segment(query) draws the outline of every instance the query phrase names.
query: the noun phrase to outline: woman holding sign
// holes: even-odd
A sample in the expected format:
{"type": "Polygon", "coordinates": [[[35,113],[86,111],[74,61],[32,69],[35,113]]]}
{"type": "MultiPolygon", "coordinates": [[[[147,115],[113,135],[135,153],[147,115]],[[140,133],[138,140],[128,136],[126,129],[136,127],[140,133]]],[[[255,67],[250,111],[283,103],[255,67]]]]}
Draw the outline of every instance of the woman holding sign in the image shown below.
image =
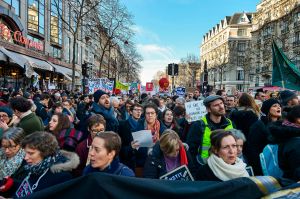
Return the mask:
{"type": "Polygon", "coordinates": [[[144,178],[152,178],[157,179],[166,174],[185,164],[193,175],[195,168],[189,153],[184,146],[181,141],[178,135],[175,131],[169,129],[164,131],[163,135],[160,138],[159,142],[156,143],[153,149],[146,162],[144,169],[144,178]]]}
{"type": "Polygon", "coordinates": [[[199,169],[196,175],[196,180],[211,181],[225,181],[240,177],[250,177],[246,169],[246,164],[242,160],[237,157],[237,146],[236,139],[233,134],[230,130],[217,130],[213,131],[210,137],[211,141],[210,155],[207,161],[208,163],[199,169]]]}

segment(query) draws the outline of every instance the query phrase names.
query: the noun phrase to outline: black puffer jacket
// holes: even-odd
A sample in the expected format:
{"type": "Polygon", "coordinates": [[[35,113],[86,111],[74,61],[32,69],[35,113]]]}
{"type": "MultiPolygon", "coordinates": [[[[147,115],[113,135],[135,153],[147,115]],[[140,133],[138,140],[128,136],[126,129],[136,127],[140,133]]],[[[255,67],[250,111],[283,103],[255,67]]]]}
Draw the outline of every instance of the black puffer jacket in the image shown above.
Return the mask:
{"type": "Polygon", "coordinates": [[[272,123],[269,127],[270,132],[273,137],[275,142],[280,145],[279,146],[278,151],[278,156],[279,166],[283,171],[283,177],[286,178],[293,180],[296,182],[300,180],[300,128],[289,126],[283,125],[282,122],[278,121],[279,122],[272,123]]]}

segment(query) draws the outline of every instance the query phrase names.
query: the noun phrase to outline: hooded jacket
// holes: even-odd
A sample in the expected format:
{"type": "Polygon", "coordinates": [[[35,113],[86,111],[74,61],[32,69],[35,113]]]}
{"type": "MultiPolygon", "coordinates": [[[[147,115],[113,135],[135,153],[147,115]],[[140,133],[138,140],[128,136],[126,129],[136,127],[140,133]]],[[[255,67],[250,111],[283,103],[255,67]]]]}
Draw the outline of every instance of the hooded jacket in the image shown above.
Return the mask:
{"type": "Polygon", "coordinates": [[[62,162],[57,162],[52,165],[47,169],[40,175],[31,174],[23,168],[18,174],[14,176],[14,183],[15,181],[14,187],[15,191],[19,190],[20,186],[24,180],[25,178],[29,176],[28,181],[30,186],[33,187],[35,184],[36,188],[32,192],[36,192],[54,185],[59,184],[72,179],[72,176],[71,171],[76,168],[79,164],[79,158],[77,154],[72,152],[69,152],[61,150],[61,154],[66,158],[66,161],[62,162]]]}

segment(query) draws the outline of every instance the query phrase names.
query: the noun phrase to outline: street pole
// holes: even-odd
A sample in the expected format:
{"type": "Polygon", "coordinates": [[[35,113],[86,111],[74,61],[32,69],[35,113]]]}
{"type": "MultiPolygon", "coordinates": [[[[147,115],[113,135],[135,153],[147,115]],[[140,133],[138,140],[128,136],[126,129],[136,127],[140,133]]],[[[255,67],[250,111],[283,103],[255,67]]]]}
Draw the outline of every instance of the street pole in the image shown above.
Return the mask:
{"type": "Polygon", "coordinates": [[[172,93],[174,96],[174,63],[172,63],[172,93]]]}

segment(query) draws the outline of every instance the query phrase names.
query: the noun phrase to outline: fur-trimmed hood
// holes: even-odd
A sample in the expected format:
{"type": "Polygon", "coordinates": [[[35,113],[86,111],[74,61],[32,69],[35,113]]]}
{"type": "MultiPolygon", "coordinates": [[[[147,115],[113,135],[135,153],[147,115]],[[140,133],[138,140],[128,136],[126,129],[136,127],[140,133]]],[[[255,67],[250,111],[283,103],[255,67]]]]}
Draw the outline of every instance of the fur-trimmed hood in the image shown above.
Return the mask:
{"type": "Polygon", "coordinates": [[[65,162],[60,162],[51,166],[50,169],[52,173],[58,173],[64,171],[70,171],[78,167],[78,166],[80,162],[79,156],[75,153],[73,152],[69,152],[64,150],[60,150],[61,154],[67,159],[65,162]]]}

